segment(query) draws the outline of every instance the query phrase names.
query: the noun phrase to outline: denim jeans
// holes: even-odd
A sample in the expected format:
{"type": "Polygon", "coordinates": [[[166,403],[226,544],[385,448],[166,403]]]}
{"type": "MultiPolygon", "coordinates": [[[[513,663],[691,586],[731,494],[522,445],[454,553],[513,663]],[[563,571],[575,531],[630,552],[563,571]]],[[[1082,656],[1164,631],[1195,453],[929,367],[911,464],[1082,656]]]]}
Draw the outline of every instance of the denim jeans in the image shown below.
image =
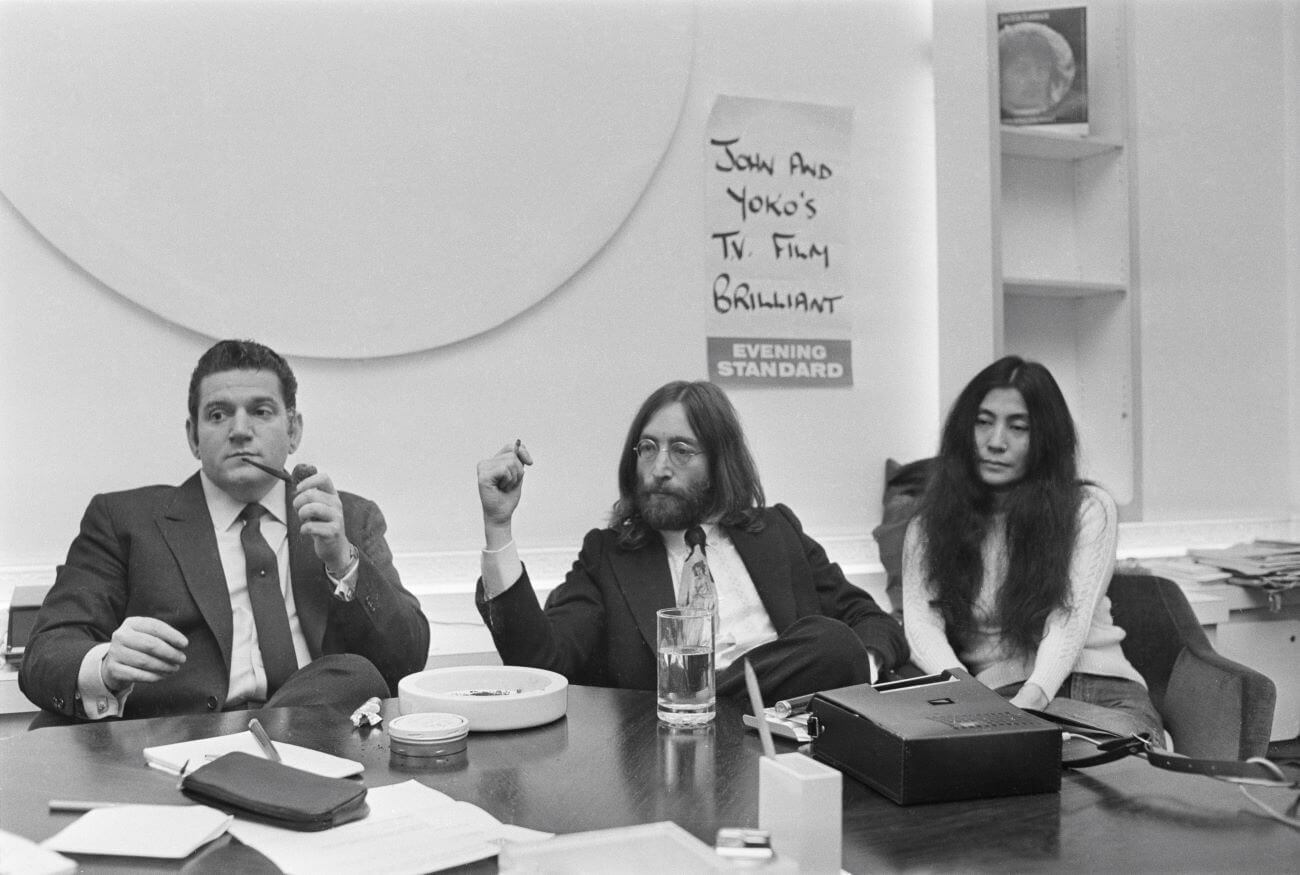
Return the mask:
{"type": "MultiPolygon", "coordinates": [[[[1077,720],[1123,735],[1147,733],[1159,747],[1167,747],[1162,721],[1145,688],[1136,682],[1120,678],[1080,673],[1071,673],[1044,711],[1077,720]]],[[[997,692],[1009,699],[1024,685],[1017,683],[999,688],[997,692]]]]}

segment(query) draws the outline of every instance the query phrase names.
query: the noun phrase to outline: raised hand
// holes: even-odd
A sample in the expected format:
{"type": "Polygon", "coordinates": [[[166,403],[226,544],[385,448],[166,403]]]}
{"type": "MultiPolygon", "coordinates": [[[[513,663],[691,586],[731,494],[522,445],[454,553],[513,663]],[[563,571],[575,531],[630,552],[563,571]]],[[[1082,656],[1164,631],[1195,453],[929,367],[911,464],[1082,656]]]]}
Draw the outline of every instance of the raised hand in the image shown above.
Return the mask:
{"type": "Polygon", "coordinates": [[[477,470],[478,487],[483,514],[488,549],[497,549],[511,540],[511,520],[520,500],[525,467],[533,463],[531,455],[521,441],[517,440],[512,444],[508,444],[493,456],[478,463],[477,470]]]}

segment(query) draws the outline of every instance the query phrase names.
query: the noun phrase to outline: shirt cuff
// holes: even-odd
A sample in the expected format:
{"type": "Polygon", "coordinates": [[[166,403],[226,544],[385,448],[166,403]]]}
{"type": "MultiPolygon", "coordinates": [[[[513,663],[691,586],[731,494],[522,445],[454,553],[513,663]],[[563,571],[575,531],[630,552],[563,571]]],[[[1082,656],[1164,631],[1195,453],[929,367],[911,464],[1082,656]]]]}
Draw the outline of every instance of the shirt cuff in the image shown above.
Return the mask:
{"type": "Polygon", "coordinates": [[[78,675],[77,693],[80,698],[85,718],[92,720],[97,720],[120,715],[124,712],[125,703],[134,685],[130,685],[116,693],[111,692],[103,681],[102,672],[102,662],[111,645],[106,642],[93,646],[83,659],[78,675]]]}
{"type": "Polygon", "coordinates": [[[880,671],[881,657],[873,650],[867,648],[867,655],[869,667],[869,683],[874,684],[880,679],[880,671]]]}
{"type": "Polygon", "coordinates": [[[359,575],[360,559],[359,554],[354,559],[346,573],[340,578],[334,578],[326,568],[326,575],[334,585],[333,596],[343,602],[350,602],[354,600],[356,586],[359,575]]]}
{"type": "Polygon", "coordinates": [[[481,572],[485,598],[490,600],[502,594],[522,577],[523,567],[514,541],[512,540],[497,550],[483,550],[481,554],[481,572]]]}

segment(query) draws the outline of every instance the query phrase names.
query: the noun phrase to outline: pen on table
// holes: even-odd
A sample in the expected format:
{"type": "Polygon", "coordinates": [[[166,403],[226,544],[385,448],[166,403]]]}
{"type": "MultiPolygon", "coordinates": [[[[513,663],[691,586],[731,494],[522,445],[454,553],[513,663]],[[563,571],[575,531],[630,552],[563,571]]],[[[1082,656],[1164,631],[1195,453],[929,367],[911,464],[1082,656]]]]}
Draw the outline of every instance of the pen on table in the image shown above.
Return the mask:
{"type": "Polygon", "coordinates": [[[747,658],[744,662],[744,672],[751,705],[756,721],[765,756],[775,758],[775,750],[770,728],[768,727],[756,676],[749,660],[747,658]]]}
{"type": "Polygon", "coordinates": [[[281,762],[281,758],[278,752],[274,747],[269,737],[257,718],[252,718],[249,722],[248,727],[267,758],[274,762],[281,762]]]}
{"type": "MultiPolygon", "coordinates": [[[[177,803],[139,803],[87,800],[74,800],[50,799],[48,806],[50,812],[63,812],[82,813],[97,809],[139,804],[156,804],[171,805],[177,803]]],[[[176,807],[192,807],[182,803],[176,807]]]]}
{"type": "Polygon", "coordinates": [[[52,812],[84,812],[99,808],[114,807],[128,803],[103,801],[50,799],[48,809],[52,812]]]}
{"type": "Polygon", "coordinates": [[[776,702],[773,709],[777,716],[784,718],[806,710],[814,694],[809,694],[776,702]]]}

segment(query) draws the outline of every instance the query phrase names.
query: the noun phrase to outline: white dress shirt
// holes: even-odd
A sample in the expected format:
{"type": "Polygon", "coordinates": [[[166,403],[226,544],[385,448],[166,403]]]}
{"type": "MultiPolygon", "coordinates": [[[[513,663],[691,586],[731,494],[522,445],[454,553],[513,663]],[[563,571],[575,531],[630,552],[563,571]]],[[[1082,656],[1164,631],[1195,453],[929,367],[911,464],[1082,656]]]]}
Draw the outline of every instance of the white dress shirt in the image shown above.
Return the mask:
{"type": "MultiPolygon", "coordinates": [[[[702,525],[706,537],[705,556],[717,590],[718,610],[718,636],[715,642],[715,666],[718,671],[725,669],[746,652],[779,636],[759,596],[747,569],[725,530],[712,523],[702,525]]],[[[685,532],[680,530],[665,530],[660,532],[664,540],[675,594],[678,590],[685,561],[691,550],[685,542],[685,532]]]]}

